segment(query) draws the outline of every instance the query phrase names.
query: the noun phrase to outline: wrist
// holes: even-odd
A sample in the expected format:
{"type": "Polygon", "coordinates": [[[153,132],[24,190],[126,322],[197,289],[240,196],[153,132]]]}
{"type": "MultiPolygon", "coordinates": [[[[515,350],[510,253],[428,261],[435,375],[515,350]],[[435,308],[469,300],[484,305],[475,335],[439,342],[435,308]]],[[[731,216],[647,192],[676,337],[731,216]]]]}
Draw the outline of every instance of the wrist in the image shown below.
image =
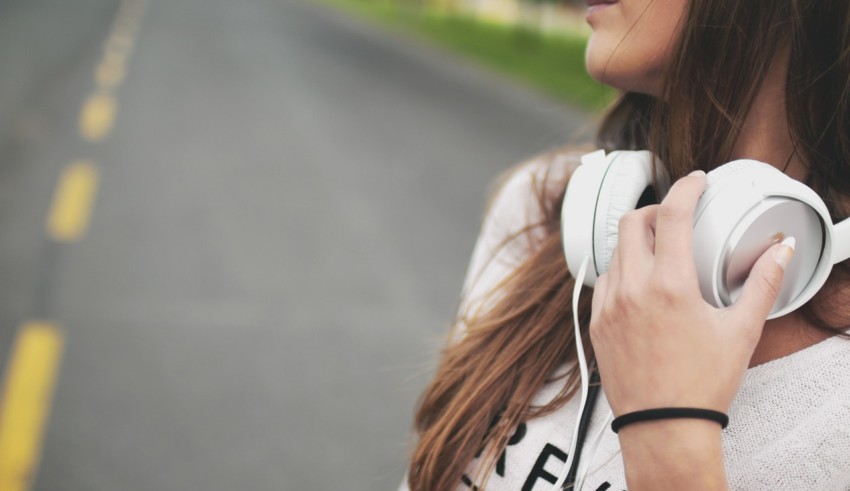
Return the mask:
{"type": "Polygon", "coordinates": [[[713,421],[694,419],[673,419],[636,422],[622,428],[619,434],[629,490],[658,489],[726,490],[727,486],[724,468],[720,425],[713,421]]]}
{"type": "Polygon", "coordinates": [[[724,430],[728,424],[729,418],[725,413],[714,410],[701,408],[683,407],[664,407],[635,411],[621,415],[613,420],[610,428],[616,433],[624,426],[644,421],[648,421],[680,418],[693,419],[703,419],[717,422],[724,430]]]}

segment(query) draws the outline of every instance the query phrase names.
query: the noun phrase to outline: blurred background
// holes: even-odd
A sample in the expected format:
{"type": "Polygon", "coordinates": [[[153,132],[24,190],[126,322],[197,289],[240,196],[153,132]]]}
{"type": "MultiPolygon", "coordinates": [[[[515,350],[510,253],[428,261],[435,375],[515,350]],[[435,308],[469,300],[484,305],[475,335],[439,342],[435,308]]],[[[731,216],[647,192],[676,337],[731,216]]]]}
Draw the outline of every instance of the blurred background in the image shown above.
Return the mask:
{"type": "Polygon", "coordinates": [[[612,94],[587,79],[581,61],[586,31],[580,4],[505,0],[367,0],[0,0],[0,476],[0,490],[395,490],[404,473],[412,410],[450,325],[491,181],[508,167],[546,148],[591,139],[595,115],[612,94]]]}

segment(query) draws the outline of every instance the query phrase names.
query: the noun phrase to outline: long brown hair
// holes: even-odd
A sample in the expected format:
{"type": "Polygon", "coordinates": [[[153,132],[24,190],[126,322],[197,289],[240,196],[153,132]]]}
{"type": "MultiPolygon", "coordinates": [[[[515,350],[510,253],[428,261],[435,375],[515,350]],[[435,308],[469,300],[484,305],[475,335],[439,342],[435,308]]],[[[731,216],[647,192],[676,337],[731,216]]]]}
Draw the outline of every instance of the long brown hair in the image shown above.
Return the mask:
{"type": "MultiPolygon", "coordinates": [[[[799,160],[807,165],[807,182],[825,201],[834,221],[848,216],[841,198],[850,195],[850,8],[847,0],[690,0],[682,22],[676,48],[666,68],[661,98],[628,92],[615,102],[602,122],[597,139],[600,149],[649,149],[660,156],[674,180],[697,168],[707,171],[729,160],[745,119],[779,48],[791,51],[785,92],[790,137],[799,160]]],[[[574,395],[578,387],[570,298],[574,283],[563,260],[559,213],[566,181],[555,187],[540,183],[533,187],[542,211],[540,220],[517,233],[535,237],[523,262],[501,283],[493,287],[494,305],[485,311],[460,311],[457,321],[465,326],[464,335],[446,346],[434,378],[421,397],[414,425],[418,438],[407,474],[412,490],[444,490],[458,487],[469,464],[479,455],[478,477],[487,477],[515,427],[523,420],[554,412],[574,395]],[[564,386],[558,397],[542,407],[531,406],[532,398],[564,363],[567,367],[564,386]]],[[[829,287],[802,308],[804,315],[822,329],[834,334],[843,331],[826,316],[829,287]]],[[[580,326],[588,327],[590,294],[584,294],[579,310],[580,326]]],[[[847,284],[848,269],[839,264],[827,285],[847,284]]]]}

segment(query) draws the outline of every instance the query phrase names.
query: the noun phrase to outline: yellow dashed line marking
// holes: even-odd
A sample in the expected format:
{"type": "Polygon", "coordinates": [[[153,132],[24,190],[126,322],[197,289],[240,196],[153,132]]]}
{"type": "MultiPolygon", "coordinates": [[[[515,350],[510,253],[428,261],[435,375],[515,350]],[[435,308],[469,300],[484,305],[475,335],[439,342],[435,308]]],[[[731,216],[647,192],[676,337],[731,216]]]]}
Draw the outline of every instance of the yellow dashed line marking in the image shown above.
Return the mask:
{"type": "Polygon", "coordinates": [[[135,40],[132,34],[124,31],[120,31],[112,34],[112,35],[108,40],[106,46],[106,52],[113,52],[125,56],[129,56],[134,47],[135,40]]]}
{"type": "Polygon", "coordinates": [[[99,176],[96,168],[91,161],[76,161],[67,167],[60,178],[47,224],[47,233],[54,240],[58,242],[71,242],[79,240],[86,232],[99,180],[99,176]]]}
{"type": "Polygon", "coordinates": [[[0,491],[26,491],[34,478],[40,456],[43,436],[50,408],[53,391],[58,372],[64,344],[63,333],[57,326],[47,322],[30,322],[21,327],[7,369],[0,419],[0,491]]]}
{"type": "Polygon", "coordinates": [[[138,27],[139,20],[135,13],[129,12],[119,12],[118,17],[117,17],[113,26],[113,31],[116,32],[133,33],[138,27]]]}
{"type": "Polygon", "coordinates": [[[125,73],[125,58],[112,52],[108,52],[97,68],[96,73],[96,83],[100,89],[114,89],[123,81],[125,73]]]}
{"type": "Polygon", "coordinates": [[[89,142],[98,142],[104,139],[111,131],[117,109],[117,104],[115,99],[111,94],[96,92],[87,98],[83,105],[79,121],[79,128],[81,136],[89,142]]]}
{"type": "MultiPolygon", "coordinates": [[[[0,406],[0,491],[27,491],[33,483],[38,467],[44,435],[64,345],[63,331],[53,323],[42,321],[31,321],[21,327],[10,355],[0,406]]],[[[101,142],[109,135],[113,127],[117,111],[117,103],[113,93],[124,80],[129,59],[135,47],[136,36],[147,2],[142,0],[123,0],[109,37],[105,44],[103,57],[95,72],[96,89],[83,103],[79,117],[79,135],[85,140],[92,143],[101,142]]],[[[46,225],[47,233],[52,240],[59,242],[73,242],[83,237],[87,231],[99,181],[99,175],[93,161],[81,160],[69,164],[60,177],[46,225]]]]}

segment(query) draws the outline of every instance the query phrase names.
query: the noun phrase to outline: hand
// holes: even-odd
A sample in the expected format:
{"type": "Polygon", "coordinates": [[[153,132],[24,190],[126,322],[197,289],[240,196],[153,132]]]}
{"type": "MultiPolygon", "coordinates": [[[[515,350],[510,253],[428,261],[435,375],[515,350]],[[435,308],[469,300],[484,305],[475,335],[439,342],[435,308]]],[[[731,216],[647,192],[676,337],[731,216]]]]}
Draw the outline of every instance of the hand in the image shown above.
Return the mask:
{"type": "Polygon", "coordinates": [[[638,209],[624,216],[619,225],[619,244],[614,253],[609,271],[598,279],[593,296],[590,332],[605,392],[615,416],[638,410],[663,407],[698,407],[726,412],[739,388],[764,324],[781,286],[785,266],[792,256],[793,246],[778,244],[768,249],[756,263],[738,301],[729,308],[716,308],[702,300],[692,250],[693,213],[707,182],[704,173],[695,173],[676,182],[661,204],[638,209]]]}

